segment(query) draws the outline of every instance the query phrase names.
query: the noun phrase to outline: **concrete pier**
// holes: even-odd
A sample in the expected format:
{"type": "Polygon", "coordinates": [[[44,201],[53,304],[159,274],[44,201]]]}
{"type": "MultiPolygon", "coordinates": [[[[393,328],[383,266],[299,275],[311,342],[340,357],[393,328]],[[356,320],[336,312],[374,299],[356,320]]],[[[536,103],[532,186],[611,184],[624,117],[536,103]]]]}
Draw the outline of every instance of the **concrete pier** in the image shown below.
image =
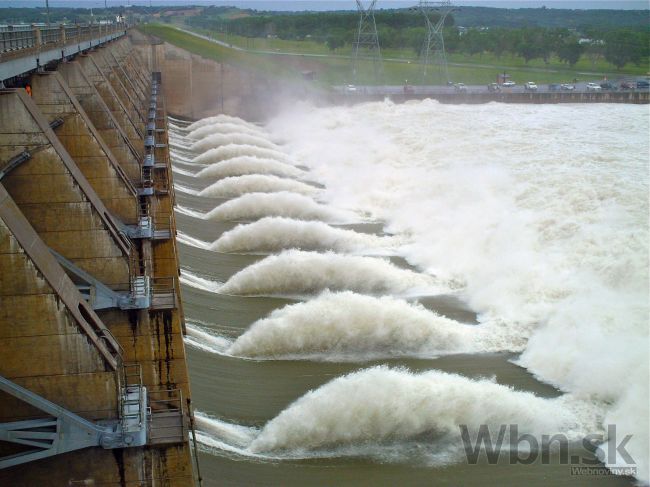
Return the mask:
{"type": "Polygon", "coordinates": [[[0,357],[0,376],[16,388],[0,388],[0,485],[28,485],[187,486],[201,483],[192,449],[191,395],[183,341],[184,325],[178,278],[179,268],[175,241],[174,196],[167,143],[166,113],[160,74],[149,72],[126,36],[51,66],[49,71],[24,72],[14,84],[30,84],[32,97],[20,85],[0,90],[0,357]],[[96,442],[72,441],[66,417],[90,422],[100,433],[96,442]],[[39,421],[52,419],[51,402],[62,412],[45,429],[28,429],[39,421]],[[38,396],[34,403],[14,391],[23,389],[38,396]]]}

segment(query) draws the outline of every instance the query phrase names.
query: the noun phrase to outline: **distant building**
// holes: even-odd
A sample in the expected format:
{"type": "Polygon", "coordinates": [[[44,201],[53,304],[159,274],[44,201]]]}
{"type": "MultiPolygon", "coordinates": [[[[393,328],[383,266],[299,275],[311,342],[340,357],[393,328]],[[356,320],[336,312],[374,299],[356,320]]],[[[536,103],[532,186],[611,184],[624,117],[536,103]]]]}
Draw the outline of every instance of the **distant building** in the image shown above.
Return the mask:
{"type": "Polygon", "coordinates": [[[580,38],[578,42],[579,44],[584,45],[603,45],[605,44],[604,40],[585,38],[580,38]]]}

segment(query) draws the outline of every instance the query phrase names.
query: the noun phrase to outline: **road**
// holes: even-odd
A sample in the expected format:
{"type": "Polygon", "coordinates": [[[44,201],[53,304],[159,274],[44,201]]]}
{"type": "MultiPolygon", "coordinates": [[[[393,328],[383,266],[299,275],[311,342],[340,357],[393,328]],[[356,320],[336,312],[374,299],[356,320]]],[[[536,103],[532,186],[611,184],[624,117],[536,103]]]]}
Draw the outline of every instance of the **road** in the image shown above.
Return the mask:
{"type": "MultiPolygon", "coordinates": [[[[377,95],[400,95],[405,93],[403,85],[358,86],[348,85],[346,86],[335,86],[334,90],[340,93],[352,94],[377,95]]],[[[410,90],[409,94],[416,95],[432,95],[462,93],[453,86],[409,86],[410,90]]],[[[489,92],[487,85],[468,85],[464,92],[470,94],[484,94],[489,92]]],[[[513,87],[501,88],[500,93],[523,93],[527,92],[523,85],[516,85],[513,87]]],[[[587,91],[587,82],[579,82],[574,85],[575,89],[570,91],[583,93],[587,91]]],[[[562,90],[553,90],[549,89],[549,85],[544,84],[538,86],[537,92],[542,93],[559,92],[557,91],[570,92],[562,90]]],[[[646,89],[642,90],[630,90],[633,91],[649,91],[646,89]]]]}
{"type": "MultiPolygon", "coordinates": [[[[343,55],[308,53],[299,53],[274,50],[265,50],[247,49],[201,34],[175,26],[177,30],[185,33],[236,51],[258,54],[318,58],[351,59],[351,56],[343,55]]],[[[337,91],[350,93],[357,92],[373,95],[379,95],[404,94],[403,86],[385,86],[360,86],[351,92],[344,86],[333,87],[337,91]]],[[[433,94],[456,93],[455,89],[450,86],[413,86],[412,94],[421,95],[433,94]]],[[[511,68],[502,66],[467,63],[448,63],[449,66],[486,68],[493,68],[498,72],[506,71],[511,68]]],[[[467,85],[467,93],[484,93],[488,91],[487,85],[467,85]]],[[[523,84],[501,89],[503,93],[521,93],[525,92],[523,84]]],[[[602,73],[588,72],[580,72],[579,75],[591,77],[589,81],[600,82],[602,73]]],[[[530,67],[525,70],[531,72],[531,80],[534,80],[533,72],[560,72],[556,70],[530,67]]],[[[576,92],[587,92],[587,81],[573,83],[576,92]]],[[[399,58],[384,58],[384,61],[410,64],[418,61],[399,58]]],[[[538,85],[538,92],[551,92],[548,85],[538,85]]],[[[640,80],[645,78],[626,77],[626,79],[640,80]]]]}

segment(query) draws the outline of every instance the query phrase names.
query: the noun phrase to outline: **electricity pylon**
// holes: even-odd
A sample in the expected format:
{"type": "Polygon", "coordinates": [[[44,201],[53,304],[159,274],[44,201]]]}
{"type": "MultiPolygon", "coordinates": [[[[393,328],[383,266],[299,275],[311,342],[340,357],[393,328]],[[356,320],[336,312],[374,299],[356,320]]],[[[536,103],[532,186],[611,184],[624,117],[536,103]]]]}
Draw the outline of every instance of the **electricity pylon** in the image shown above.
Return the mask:
{"type": "Polygon", "coordinates": [[[441,79],[448,83],[450,81],[447,64],[444,42],[443,29],[446,18],[454,9],[450,0],[440,1],[430,1],[420,0],[418,7],[425,18],[427,32],[421,54],[423,84],[426,84],[429,65],[433,63],[437,67],[441,79]],[[435,23],[432,22],[432,18],[435,11],[439,16],[435,23]]]}
{"type": "Polygon", "coordinates": [[[372,0],[366,8],[362,0],[356,0],[357,6],[359,11],[360,17],[356,41],[353,46],[353,55],[352,78],[354,83],[358,83],[360,63],[372,61],[375,81],[379,85],[383,77],[383,66],[376,23],[374,13],[377,0],[372,0]]]}

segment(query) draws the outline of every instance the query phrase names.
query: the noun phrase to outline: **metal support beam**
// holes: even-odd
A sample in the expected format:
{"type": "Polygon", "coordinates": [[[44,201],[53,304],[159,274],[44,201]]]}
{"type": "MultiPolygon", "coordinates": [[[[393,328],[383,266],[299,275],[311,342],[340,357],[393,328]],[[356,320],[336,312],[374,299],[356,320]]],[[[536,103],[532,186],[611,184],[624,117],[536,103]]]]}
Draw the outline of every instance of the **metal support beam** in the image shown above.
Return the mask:
{"type": "Polygon", "coordinates": [[[0,457],[0,469],[6,468],[55,455],[90,447],[100,446],[106,449],[132,447],[145,445],[147,441],[146,404],[146,388],[142,388],[138,395],[144,402],[139,403],[138,407],[141,415],[138,422],[140,429],[134,428],[131,422],[130,432],[124,429],[124,420],[113,420],[99,424],[91,422],[64,408],[0,376],[0,390],[13,396],[45,413],[48,417],[42,418],[4,423],[0,423],[0,441],[4,441],[32,447],[32,449],[8,456],[0,457]]]}
{"type": "Polygon", "coordinates": [[[148,276],[141,276],[134,278],[130,284],[130,292],[118,292],[113,290],[79,267],[54,250],[49,249],[61,266],[73,275],[77,281],[82,281],[84,284],[77,284],[80,293],[89,303],[94,310],[100,309],[117,308],[124,310],[131,309],[148,309],[151,305],[151,288],[148,276]]]}

